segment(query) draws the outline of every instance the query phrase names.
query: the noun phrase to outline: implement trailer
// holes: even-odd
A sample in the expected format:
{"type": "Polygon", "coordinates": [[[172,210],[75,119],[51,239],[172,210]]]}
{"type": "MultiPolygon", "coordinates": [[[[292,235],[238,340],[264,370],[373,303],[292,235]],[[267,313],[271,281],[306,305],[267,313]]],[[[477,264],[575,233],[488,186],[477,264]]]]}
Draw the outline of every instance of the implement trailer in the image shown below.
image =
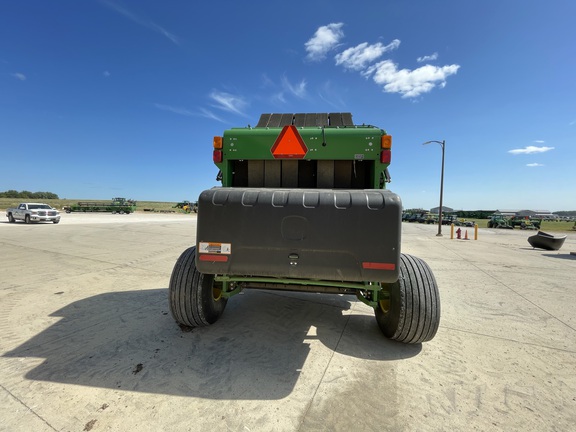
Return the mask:
{"type": "Polygon", "coordinates": [[[127,200],[124,198],[113,198],[111,202],[106,203],[102,202],[79,202],[74,205],[66,206],[64,210],[68,213],[75,212],[107,212],[115,214],[129,214],[134,212],[136,208],[136,202],[132,200],[127,200]]]}
{"type": "Polygon", "coordinates": [[[386,337],[406,343],[418,343],[431,340],[435,335],[440,321],[440,301],[436,281],[428,265],[421,259],[401,253],[401,199],[386,188],[393,141],[386,131],[375,126],[354,124],[350,113],[313,113],[308,114],[263,114],[256,127],[232,128],[213,139],[213,161],[219,169],[218,179],[223,186],[203,191],[199,196],[196,244],[184,251],[176,263],[169,283],[169,301],[172,315],[180,325],[191,327],[205,326],[216,322],[223,312],[228,299],[244,289],[267,289],[355,295],[360,300],[374,309],[377,323],[386,337]]]}

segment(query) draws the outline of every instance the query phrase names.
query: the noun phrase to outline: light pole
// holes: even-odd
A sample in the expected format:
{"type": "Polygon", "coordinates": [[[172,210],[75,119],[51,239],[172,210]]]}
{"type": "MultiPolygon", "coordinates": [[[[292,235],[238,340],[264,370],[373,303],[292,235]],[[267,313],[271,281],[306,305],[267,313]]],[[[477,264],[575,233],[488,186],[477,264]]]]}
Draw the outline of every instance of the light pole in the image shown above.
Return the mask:
{"type": "Polygon", "coordinates": [[[442,151],[441,175],[440,192],[439,220],[438,223],[438,231],[437,236],[442,236],[442,222],[443,200],[443,188],[444,166],[445,144],[445,140],[440,141],[434,140],[430,140],[422,144],[425,145],[431,143],[437,143],[441,145],[442,151]]]}

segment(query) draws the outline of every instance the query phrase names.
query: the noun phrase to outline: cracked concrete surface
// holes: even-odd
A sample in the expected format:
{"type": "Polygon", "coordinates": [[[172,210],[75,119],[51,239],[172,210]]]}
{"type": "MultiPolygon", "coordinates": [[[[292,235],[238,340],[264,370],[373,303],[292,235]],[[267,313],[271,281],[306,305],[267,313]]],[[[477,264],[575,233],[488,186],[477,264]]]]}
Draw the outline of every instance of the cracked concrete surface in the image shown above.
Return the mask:
{"type": "Polygon", "coordinates": [[[168,311],[167,288],[172,268],[181,252],[195,242],[195,215],[172,214],[64,214],[59,225],[0,224],[0,431],[211,431],[382,431],[504,430],[567,431],[576,425],[576,255],[576,234],[570,234],[560,252],[533,250],[526,241],[529,232],[479,229],[479,241],[449,240],[449,227],[439,239],[434,226],[403,223],[403,251],[424,259],[431,267],[438,282],[442,303],[442,320],[435,340],[421,345],[404,345],[386,340],[378,330],[372,310],[353,297],[269,291],[247,291],[231,299],[221,320],[212,326],[184,333],[173,321],[168,311]]]}

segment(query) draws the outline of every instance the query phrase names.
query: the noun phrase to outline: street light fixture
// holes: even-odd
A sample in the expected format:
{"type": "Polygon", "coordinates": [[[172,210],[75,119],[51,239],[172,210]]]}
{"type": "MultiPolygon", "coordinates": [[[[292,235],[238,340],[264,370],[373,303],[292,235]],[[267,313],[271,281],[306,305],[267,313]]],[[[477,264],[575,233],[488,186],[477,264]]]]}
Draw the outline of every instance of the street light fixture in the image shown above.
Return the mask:
{"type": "Polygon", "coordinates": [[[430,140],[422,144],[425,145],[431,143],[437,143],[441,146],[442,150],[441,178],[440,191],[439,219],[438,224],[438,231],[437,236],[442,236],[442,222],[443,200],[443,189],[444,167],[445,144],[445,140],[440,141],[434,140],[430,140]]]}

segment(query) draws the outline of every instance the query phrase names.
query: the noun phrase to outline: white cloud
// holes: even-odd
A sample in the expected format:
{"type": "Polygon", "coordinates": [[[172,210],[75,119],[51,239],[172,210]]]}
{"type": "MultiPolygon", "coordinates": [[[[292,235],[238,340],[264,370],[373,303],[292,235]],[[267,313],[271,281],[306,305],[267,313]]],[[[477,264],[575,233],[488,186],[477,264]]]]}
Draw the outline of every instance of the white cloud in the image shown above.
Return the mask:
{"type": "Polygon", "coordinates": [[[174,43],[179,45],[179,38],[154,22],[147,19],[143,18],[111,1],[107,0],[100,0],[100,2],[110,8],[124,16],[134,22],[142,26],[158,33],[164,36],[174,43]]]}
{"type": "Polygon", "coordinates": [[[13,77],[21,81],[25,81],[27,78],[24,74],[20,73],[15,73],[11,74],[13,77]]]}
{"type": "Polygon", "coordinates": [[[431,61],[437,60],[438,56],[438,54],[439,53],[435,52],[433,54],[426,56],[419,57],[417,58],[417,62],[422,63],[422,62],[431,61]]]}
{"type": "Polygon", "coordinates": [[[109,71],[107,71],[107,70],[103,72],[103,76],[106,78],[110,77],[110,75],[111,75],[109,71]]]}
{"type": "Polygon", "coordinates": [[[181,115],[190,116],[194,116],[195,114],[193,112],[183,108],[166,105],[155,103],[154,106],[159,109],[162,110],[172,112],[181,115]]]}
{"type": "Polygon", "coordinates": [[[543,140],[535,140],[532,142],[540,144],[544,144],[546,142],[543,140]]]}
{"type": "Polygon", "coordinates": [[[528,163],[530,164],[526,164],[526,166],[531,167],[539,167],[544,166],[543,164],[535,163],[528,163]]]}
{"type": "Polygon", "coordinates": [[[446,78],[451,75],[456,74],[460,66],[455,64],[441,67],[426,65],[414,70],[404,69],[398,70],[397,65],[390,60],[385,60],[368,68],[363,74],[365,76],[371,76],[375,82],[383,87],[384,92],[391,93],[400,93],[403,98],[411,98],[430,91],[437,86],[443,88],[446,84],[446,78]]]}
{"type": "Polygon", "coordinates": [[[280,91],[279,92],[273,93],[271,99],[272,101],[277,102],[284,104],[287,102],[285,96],[284,92],[280,91]]]}
{"type": "Polygon", "coordinates": [[[321,87],[318,91],[318,95],[320,99],[329,105],[334,107],[341,108],[345,107],[346,105],[342,97],[343,92],[342,88],[335,89],[331,81],[328,80],[323,83],[321,87]]]}
{"type": "Polygon", "coordinates": [[[400,40],[396,39],[386,46],[379,42],[375,44],[370,45],[366,42],[360,44],[354,47],[345,50],[335,56],[336,65],[341,65],[346,68],[359,71],[366,68],[366,66],[380,57],[386,52],[396,49],[400,46],[400,40]]]}
{"type": "Polygon", "coordinates": [[[200,112],[194,112],[184,108],[171,106],[170,105],[166,105],[155,103],[154,106],[158,109],[170,112],[180,115],[191,117],[204,117],[215,120],[220,122],[224,122],[222,119],[209,110],[204,108],[200,108],[200,112]]]}
{"type": "Polygon", "coordinates": [[[526,148],[509,150],[508,153],[515,154],[528,154],[541,153],[549,151],[554,149],[554,147],[548,147],[544,146],[540,147],[532,146],[527,146],[525,147],[526,148]]]}
{"type": "Polygon", "coordinates": [[[309,60],[316,61],[323,60],[326,56],[326,54],[337,46],[344,35],[342,30],[343,23],[332,23],[325,26],[322,26],[317,29],[313,37],[306,42],[305,46],[307,53],[307,57],[309,60]]]}
{"type": "Polygon", "coordinates": [[[308,96],[307,89],[307,81],[304,79],[296,83],[292,83],[285,75],[281,77],[279,84],[271,80],[265,73],[263,76],[262,88],[266,89],[270,99],[274,102],[279,102],[283,104],[287,102],[287,96],[293,96],[303,100],[308,96]]]}
{"type": "MultiPolygon", "coordinates": [[[[414,70],[406,69],[399,70],[396,64],[391,60],[384,60],[374,64],[384,53],[399,48],[401,41],[395,38],[390,44],[384,45],[380,42],[373,44],[365,42],[339,52],[334,56],[336,65],[351,70],[358,71],[363,77],[371,77],[375,83],[383,87],[384,92],[401,94],[403,98],[412,98],[428,92],[437,87],[445,88],[447,77],[458,72],[460,65],[455,64],[442,66],[425,65],[414,70]]],[[[341,40],[344,36],[342,29],[343,23],[334,23],[318,28],[314,36],[305,43],[308,59],[318,61],[325,59],[329,51],[339,46],[341,40]]],[[[429,55],[420,57],[416,61],[421,62],[438,59],[438,52],[429,55]]],[[[283,99],[282,93],[277,99],[283,99]]]]}
{"type": "Polygon", "coordinates": [[[209,96],[209,97],[216,103],[212,105],[216,108],[244,116],[246,115],[242,112],[247,105],[247,103],[242,97],[233,95],[229,93],[217,91],[212,91],[209,96]]]}
{"type": "Polygon", "coordinates": [[[306,98],[306,84],[307,84],[305,80],[303,80],[298,83],[294,84],[290,83],[288,79],[284,75],[282,78],[282,86],[284,90],[299,98],[306,98]]]}
{"type": "Polygon", "coordinates": [[[200,111],[201,111],[201,115],[204,117],[214,120],[224,123],[224,120],[219,117],[209,110],[204,108],[201,108],[200,111]]]}

